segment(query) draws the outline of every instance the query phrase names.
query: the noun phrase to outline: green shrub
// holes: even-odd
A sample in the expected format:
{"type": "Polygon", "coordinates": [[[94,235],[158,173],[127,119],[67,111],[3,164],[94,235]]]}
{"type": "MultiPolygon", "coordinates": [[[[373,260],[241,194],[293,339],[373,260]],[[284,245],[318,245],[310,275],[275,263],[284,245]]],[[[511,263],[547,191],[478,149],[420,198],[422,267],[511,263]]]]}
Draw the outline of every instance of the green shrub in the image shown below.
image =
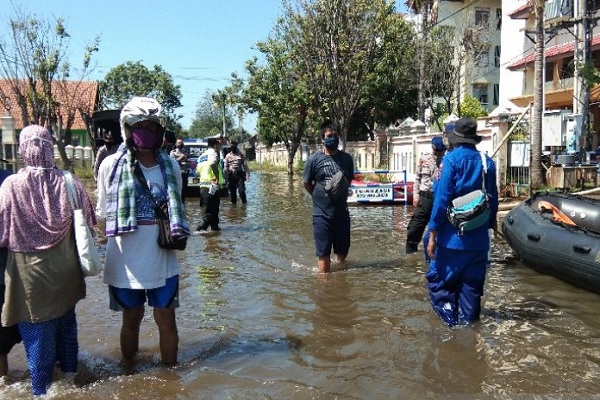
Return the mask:
{"type": "Polygon", "coordinates": [[[74,167],[74,172],[76,176],[80,179],[93,179],[93,170],[92,168],[84,167],[74,167]]]}

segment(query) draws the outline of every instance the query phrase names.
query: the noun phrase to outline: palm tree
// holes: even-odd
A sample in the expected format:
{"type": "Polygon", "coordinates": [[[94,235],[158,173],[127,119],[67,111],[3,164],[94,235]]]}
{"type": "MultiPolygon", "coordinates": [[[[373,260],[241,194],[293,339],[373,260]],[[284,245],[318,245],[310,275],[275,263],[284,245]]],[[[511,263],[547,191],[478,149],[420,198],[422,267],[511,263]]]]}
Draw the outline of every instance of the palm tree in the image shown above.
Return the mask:
{"type": "Polygon", "coordinates": [[[544,184],[544,178],[541,161],[542,147],[542,127],[544,99],[544,80],[543,71],[545,35],[544,26],[545,0],[529,0],[534,12],[535,20],[534,74],[534,82],[533,105],[532,120],[530,137],[531,149],[530,174],[530,186],[531,190],[539,189],[544,184]]]}

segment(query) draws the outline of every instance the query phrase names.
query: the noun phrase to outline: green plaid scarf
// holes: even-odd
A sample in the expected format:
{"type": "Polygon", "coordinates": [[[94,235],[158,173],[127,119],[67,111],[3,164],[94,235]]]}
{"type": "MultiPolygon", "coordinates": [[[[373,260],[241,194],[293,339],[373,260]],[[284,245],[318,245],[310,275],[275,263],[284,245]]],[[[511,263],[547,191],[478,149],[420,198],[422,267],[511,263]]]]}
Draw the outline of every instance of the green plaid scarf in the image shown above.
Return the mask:
{"type": "MultiPolygon", "coordinates": [[[[114,236],[137,230],[137,221],[135,215],[135,201],[138,183],[132,167],[130,150],[124,147],[114,164],[109,180],[109,187],[107,191],[106,236],[114,236]]],[[[188,222],[184,210],[171,162],[168,155],[160,149],[156,155],[167,190],[168,198],[168,208],[170,219],[171,231],[173,235],[186,236],[190,234],[188,222]]]]}

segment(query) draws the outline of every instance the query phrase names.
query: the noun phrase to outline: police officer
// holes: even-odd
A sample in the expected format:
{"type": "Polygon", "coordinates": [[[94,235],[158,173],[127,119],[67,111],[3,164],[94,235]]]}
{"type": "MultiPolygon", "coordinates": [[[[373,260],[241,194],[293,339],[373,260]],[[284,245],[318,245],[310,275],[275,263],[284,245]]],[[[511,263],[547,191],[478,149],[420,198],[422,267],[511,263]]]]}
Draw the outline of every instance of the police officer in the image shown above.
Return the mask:
{"type": "Polygon", "coordinates": [[[204,207],[202,222],[197,226],[196,231],[205,231],[210,227],[212,231],[219,231],[219,217],[220,197],[219,190],[224,184],[223,170],[219,158],[220,140],[215,138],[209,138],[207,142],[209,147],[206,151],[199,156],[198,161],[198,166],[196,170],[197,175],[200,181],[200,199],[201,203],[204,207]]]}
{"type": "Polygon", "coordinates": [[[231,203],[236,205],[237,201],[237,193],[238,191],[242,203],[246,205],[247,201],[245,183],[250,178],[249,170],[244,155],[239,151],[237,141],[231,140],[230,151],[224,158],[224,166],[225,174],[227,174],[231,203]]]}
{"type": "Polygon", "coordinates": [[[433,203],[433,185],[436,172],[446,151],[446,147],[442,137],[436,136],[431,140],[432,151],[423,155],[419,160],[413,191],[413,202],[415,209],[407,228],[406,254],[417,252],[419,242],[420,242],[430,217],[433,203]]]}

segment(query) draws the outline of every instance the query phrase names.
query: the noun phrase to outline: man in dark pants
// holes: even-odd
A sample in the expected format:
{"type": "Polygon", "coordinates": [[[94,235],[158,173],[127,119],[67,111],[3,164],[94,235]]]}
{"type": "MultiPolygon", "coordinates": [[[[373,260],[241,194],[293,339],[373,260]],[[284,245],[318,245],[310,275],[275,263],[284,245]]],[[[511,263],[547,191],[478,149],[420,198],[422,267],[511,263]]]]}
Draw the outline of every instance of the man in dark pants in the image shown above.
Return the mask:
{"type": "Polygon", "coordinates": [[[183,138],[178,138],[175,144],[175,148],[170,152],[170,156],[176,160],[180,166],[182,179],[182,190],[181,195],[182,203],[185,204],[185,199],[187,194],[188,182],[188,175],[189,177],[188,168],[188,161],[187,163],[188,154],[184,147],[183,138]]]}
{"type": "Polygon", "coordinates": [[[490,247],[490,229],[495,229],[497,224],[498,194],[496,179],[496,166],[492,159],[477,150],[476,146],[483,138],[477,134],[477,122],[470,118],[461,118],[455,122],[453,130],[446,133],[451,150],[444,158],[439,177],[435,185],[434,202],[428,227],[427,257],[429,261],[429,268],[426,274],[432,307],[436,313],[448,326],[464,325],[479,321],[490,247]],[[489,200],[489,218],[476,227],[466,231],[461,231],[448,220],[447,210],[453,200],[470,192],[484,188],[489,200]]]}
{"type": "Polygon", "coordinates": [[[230,152],[224,157],[224,172],[228,177],[228,184],[231,202],[233,204],[237,203],[237,192],[239,191],[240,198],[243,204],[247,203],[245,184],[245,182],[249,180],[249,170],[244,156],[237,147],[238,143],[234,140],[231,141],[230,152]]]}
{"type": "Polygon", "coordinates": [[[210,227],[212,231],[219,231],[219,216],[220,200],[219,189],[223,187],[224,183],[223,171],[218,154],[220,146],[220,140],[215,138],[208,138],[208,144],[209,148],[198,158],[198,166],[196,172],[200,180],[200,189],[201,203],[204,207],[202,221],[195,230],[198,231],[205,231],[210,227]]]}
{"type": "Polygon", "coordinates": [[[406,254],[410,254],[418,251],[418,245],[422,238],[425,229],[429,221],[433,204],[433,185],[436,173],[446,150],[442,137],[434,137],[432,140],[432,152],[425,154],[420,158],[414,184],[413,202],[415,206],[415,210],[407,228],[406,254]]]}

